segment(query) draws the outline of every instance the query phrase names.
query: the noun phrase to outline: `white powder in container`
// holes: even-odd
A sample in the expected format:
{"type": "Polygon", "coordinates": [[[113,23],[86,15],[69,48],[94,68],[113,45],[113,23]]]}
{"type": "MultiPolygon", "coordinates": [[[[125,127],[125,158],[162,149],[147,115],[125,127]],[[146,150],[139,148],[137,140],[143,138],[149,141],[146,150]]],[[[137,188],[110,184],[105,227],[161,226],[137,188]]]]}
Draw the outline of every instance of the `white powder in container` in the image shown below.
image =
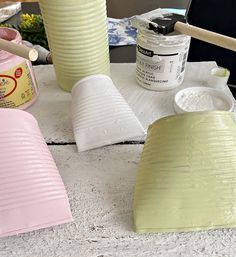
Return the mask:
{"type": "Polygon", "coordinates": [[[185,112],[206,111],[211,111],[218,110],[227,111],[231,110],[232,106],[232,100],[226,95],[224,93],[214,89],[201,87],[197,87],[195,88],[188,88],[181,91],[176,94],[175,101],[175,106],[177,106],[178,111],[176,112],[185,112]],[[178,110],[181,109],[181,111],[178,110]]]}

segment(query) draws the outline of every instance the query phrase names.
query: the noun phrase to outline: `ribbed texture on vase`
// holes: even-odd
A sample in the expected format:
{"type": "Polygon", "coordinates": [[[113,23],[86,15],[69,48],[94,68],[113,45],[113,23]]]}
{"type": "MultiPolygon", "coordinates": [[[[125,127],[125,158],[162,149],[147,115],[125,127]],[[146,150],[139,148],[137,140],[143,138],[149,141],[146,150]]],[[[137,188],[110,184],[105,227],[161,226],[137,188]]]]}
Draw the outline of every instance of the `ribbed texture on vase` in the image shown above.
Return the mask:
{"type": "Polygon", "coordinates": [[[179,231],[190,231],[232,227],[236,227],[236,126],[232,114],[228,112],[198,112],[178,115],[161,119],[150,126],[140,163],[136,182],[134,200],[134,218],[135,228],[137,232],[156,232],[179,231]]]}
{"type": "Polygon", "coordinates": [[[29,114],[23,111],[8,109],[0,109],[0,119],[2,122],[0,129],[0,147],[5,150],[1,152],[0,171],[0,237],[33,230],[67,222],[72,221],[69,204],[64,185],[56,167],[55,163],[38,127],[37,121],[29,114]]]}
{"type": "Polygon", "coordinates": [[[109,49],[108,44],[107,26],[106,7],[106,0],[86,1],[80,1],[70,0],[63,4],[61,0],[55,1],[40,0],[40,6],[51,51],[59,85],[66,91],[70,91],[73,85],[80,79],[89,75],[98,74],[103,74],[110,75],[109,49]]]}
{"type": "Polygon", "coordinates": [[[109,77],[102,75],[97,75],[86,78],[78,83],[73,89],[72,94],[72,117],[74,134],[79,151],[84,151],[106,145],[122,142],[135,137],[145,135],[145,132],[140,123],[124,99],[118,91],[109,77]]]}
{"type": "Polygon", "coordinates": [[[5,152],[1,155],[0,170],[0,211],[16,207],[24,206],[29,204],[33,204],[36,200],[45,201],[52,200],[56,198],[65,198],[65,191],[63,183],[52,158],[51,157],[43,138],[35,136],[33,138],[28,136],[29,135],[23,130],[20,132],[14,133],[14,131],[6,133],[1,133],[0,141],[2,145],[6,144],[5,152]],[[1,139],[3,137],[8,140],[1,139]]]}

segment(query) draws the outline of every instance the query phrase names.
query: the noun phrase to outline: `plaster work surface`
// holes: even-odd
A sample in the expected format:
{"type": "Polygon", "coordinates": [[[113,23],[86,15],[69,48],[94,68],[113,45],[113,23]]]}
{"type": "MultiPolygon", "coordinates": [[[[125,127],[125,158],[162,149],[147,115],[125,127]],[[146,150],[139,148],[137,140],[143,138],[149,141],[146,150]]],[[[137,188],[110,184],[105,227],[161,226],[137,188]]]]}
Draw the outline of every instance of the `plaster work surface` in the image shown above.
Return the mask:
{"type": "Polygon", "coordinates": [[[68,193],[75,222],[68,224],[11,237],[0,239],[0,257],[7,257],[73,257],[77,256],[86,257],[149,257],[155,256],[168,257],[236,257],[236,230],[232,229],[217,230],[193,233],[179,233],[137,234],[132,231],[132,197],[137,168],[143,145],[121,145],[111,146],[100,149],[78,154],[74,145],[70,146],[49,146],[59,169],[68,193]]]}
{"type": "MultiPolygon", "coordinates": [[[[138,86],[135,80],[135,64],[111,64],[111,70],[113,82],[121,93],[139,119],[145,129],[154,121],[162,117],[175,114],[173,103],[174,97],[176,93],[183,88],[195,86],[205,86],[211,69],[216,66],[215,62],[204,62],[200,63],[188,63],[184,83],[179,87],[173,90],[161,92],[151,91],[138,86]]],[[[39,87],[40,95],[38,101],[31,107],[27,110],[36,117],[45,138],[48,143],[61,143],[65,142],[70,143],[75,141],[72,130],[70,109],[71,101],[71,97],[70,93],[63,91],[58,87],[53,66],[49,65],[45,65],[41,66],[35,66],[34,69],[39,87]]],[[[228,88],[225,91],[232,96],[228,88]]],[[[143,138],[138,138],[137,141],[145,139],[143,138]]]]}

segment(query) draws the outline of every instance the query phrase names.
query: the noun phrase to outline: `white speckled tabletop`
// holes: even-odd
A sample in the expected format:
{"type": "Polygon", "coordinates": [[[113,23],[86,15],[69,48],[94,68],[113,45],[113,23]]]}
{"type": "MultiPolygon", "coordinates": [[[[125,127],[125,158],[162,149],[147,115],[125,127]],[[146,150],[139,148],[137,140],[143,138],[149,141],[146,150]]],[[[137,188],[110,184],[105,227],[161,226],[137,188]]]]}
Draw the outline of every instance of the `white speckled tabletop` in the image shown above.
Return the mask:
{"type": "MultiPolygon", "coordinates": [[[[223,257],[236,256],[236,229],[222,229],[203,232],[187,233],[136,234],[132,230],[132,197],[137,167],[143,146],[138,140],[135,144],[114,145],[78,154],[74,141],[70,117],[70,104],[71,98],[70,94],[61,90],[56,83],[54,71],[52,66],[39,66],[34,68],[39,83],[40,95],[39,99],[28,111],[38,119],[39,125],[52,153],[64,182],[68,193],[75,223],[68,224],[15,236],[0,239],[0,257],[73,257],[77,256],[86,257],[150,257],[154,256],[169,257],[223,257]]],[[[112,77],[115,84],[129,104],[145,128],[155,120],[167,115],[174,114],[173,103],[173,98],[178,89],[190,86],[204,85],[210,70],[216,63],[188,63],[185,81],[180,88],[170,91],[160,93],[146,90],[136,85],[134,77],[135,68],[134,64],[112,64],[112,77]]],[[[230,95],[228,88],[225,92],[230,95]]]]}
{"type": "MultiPolygon", "coordinates": [[[[211,69],[216,66],[216,62],[201,62],[199,63],[188,63],[184,81],[181,86],[173,90],[161,92],[151,91],[138,86],[135,80],[135,64],[111,64],[111,68],[112,78],[115,84],[134,112],[146,130],[153,121],[154,121],[164,116],[174,114],[173,100],[175,95],[180,89],[193,86],[201,86],[205,85],[211,69]]],[[[40,95],[38,100],[28,111],[34,115],[37,119],[43,134],[47,142],[50,143],[74,142],[71,122],[70,111],[71,97],[70,93],[61,90],[58,86],[55,77],[54,69],[52,65],[43,65],[34,67],[38,82],[40,91],[40,95]]],[[[225,92],[233,96],[227,87],[225,92]]]]}

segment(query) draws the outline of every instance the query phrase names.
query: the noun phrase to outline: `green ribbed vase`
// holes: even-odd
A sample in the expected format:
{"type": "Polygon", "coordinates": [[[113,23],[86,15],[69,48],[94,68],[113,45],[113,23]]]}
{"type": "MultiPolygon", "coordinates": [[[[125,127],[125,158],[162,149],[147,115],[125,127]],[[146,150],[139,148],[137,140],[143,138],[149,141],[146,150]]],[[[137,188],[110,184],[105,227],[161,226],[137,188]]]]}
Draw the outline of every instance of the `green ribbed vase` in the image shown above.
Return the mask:
{"type": "Polygon", "coordinates": [[[134,197],[134,222],[136,231],[141,233],[150,232],[191,231],[236,227],[236,125],[232,113],[216,111],[217,112],[205,112],[189,113],[162,118],[149,127],[148,134],[140,162],[136,183],[134,197]]]}
{"type": "Polygon", "coordinates": [[[110,66],[108,40],[107,25],[106,4],[106,0],[39,0],[49,45],[52,55],[54,65],[59,86],[65,90],[70,91],[75,83],[82,78],[90,75],[101,74],[110,75],[110,66]]]}

